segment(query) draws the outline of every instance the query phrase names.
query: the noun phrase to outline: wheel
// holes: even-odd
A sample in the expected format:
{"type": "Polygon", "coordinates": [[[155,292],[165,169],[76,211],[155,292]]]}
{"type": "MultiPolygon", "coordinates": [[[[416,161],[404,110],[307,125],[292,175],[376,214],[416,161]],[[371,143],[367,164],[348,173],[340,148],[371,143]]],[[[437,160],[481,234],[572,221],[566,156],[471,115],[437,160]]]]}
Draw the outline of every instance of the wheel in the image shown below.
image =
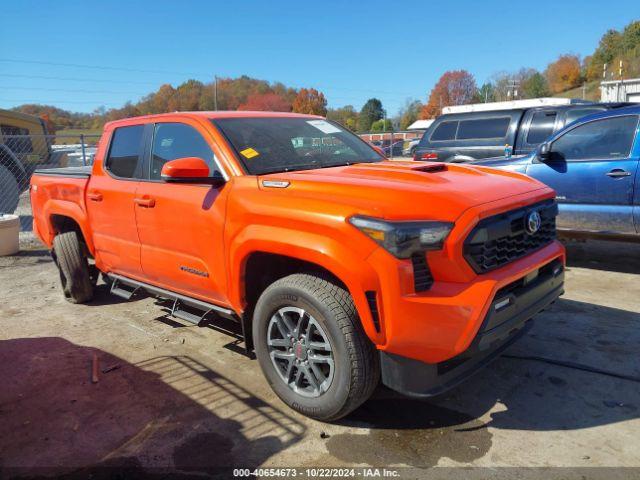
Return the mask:
{"type": "Polygon", "coordinates": [[[17,208],[19,201],[20,190],[18,181],[14,174],[4,165],[0,165],[0,213],[13,213],[17,208]]]}
{"type": "Polygon", "coordinates": [[[62,288],[66,299],[72,303],[84,303],[90,300],[93,296],[93,287],[88,262],[82,246],[76,232],[72,231],[59,234],[54,237],[53,246],[53,255],[59,270],[62,288]]]}
{"type": "Polygon", "coordinates": [[[325,421],[334,421],[348,414],[371,396],[379,380],[380,370],[378,357],[374,347],[363,330],[350,294],[342,288],[321,277],[308,274],[295,274],[277,280],[264,291],[257,302],[253,318],[253,337],[256,354],[262,370],[273,391],[291,408],[314,419],[325,421]]]}

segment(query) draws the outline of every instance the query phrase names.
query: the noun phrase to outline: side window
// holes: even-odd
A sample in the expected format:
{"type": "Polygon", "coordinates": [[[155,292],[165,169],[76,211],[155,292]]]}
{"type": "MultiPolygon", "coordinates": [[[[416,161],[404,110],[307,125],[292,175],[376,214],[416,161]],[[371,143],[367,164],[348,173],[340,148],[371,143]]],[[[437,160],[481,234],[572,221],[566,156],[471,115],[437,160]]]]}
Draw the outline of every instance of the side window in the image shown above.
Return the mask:
{"type": "Polygon", "coordinates": [[[638,116],[623,116],[594,121],[579,126],[569,131],[552,144],[551,151],[567,160],[610,159],[621,159],[629,156],[634,139],[638,120],[638,116]]]}
{"type": "Polygon", "coordinates": [[[458,121],[442,121],[435,129],[431,135],[430,140],[433,141],[442,141],[451,140],[455,139],[456,133],[458,126],[458,121]]]}
{"type": "Polygon", "coordinates": [[[160,123],[155,126],[150,172],[150,179],[160,179],[162,167],[166,162],[180,158],[189,157],[195,157],[203,159],[209,167],[211,175],[215,170],[214,153],[199,132],[189,125],[178,123],[160,123]]]}
{"type": "Polygon", "coordinates": [[[606,110],[603,108],[581,108],[579,109],[572,109],[567,112],[566,117],[565,124],[567,125],[582,117],[595,113],[600,112],[606,110]]]}
{"type": "Polygon", "coordinates": [[[141,157],[141,153],[143,145],[143,139],[144,125],[118,127],[114,131],[108,156],[106,162],[106,167],[113,175],[123,178],[132,178],[136,177],[138,164],[141,157]]]}
{"type": "Polygon", "coordinates": [[[554,133],[554,128],[557,115],[557,112],[540,111],[533,114],[526,140],[526,143],[532,145],[539,144],[543,142],[554,133]]]}
{"type": "Polygon", "coordinates": [[[460,121],[457,133],[456,138],[460,140],[471,139],[481,139],[504,138],[511,122],[511,117],[500,117],[498,118],[490,118],[460,121]]]}

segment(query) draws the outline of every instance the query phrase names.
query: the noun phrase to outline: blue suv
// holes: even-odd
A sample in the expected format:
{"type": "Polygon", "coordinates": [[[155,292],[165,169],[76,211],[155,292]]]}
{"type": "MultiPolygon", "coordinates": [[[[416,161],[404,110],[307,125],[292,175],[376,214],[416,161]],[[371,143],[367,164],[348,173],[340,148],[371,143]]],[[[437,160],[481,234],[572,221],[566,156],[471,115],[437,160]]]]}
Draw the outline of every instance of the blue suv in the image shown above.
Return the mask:
{"type": "Polygon", "coordinates": [[[558,230],[566,235],[640,241],[640,179],[639,166],[640,152],[639,127],[640,105],[593,114],[579,119],[553,135],[532,153],[522,156],[502,157],[476,161],[472,164],[492,167],[524,173],[545,183],[556,190],[560,213],[557,219],[558,230]]]}

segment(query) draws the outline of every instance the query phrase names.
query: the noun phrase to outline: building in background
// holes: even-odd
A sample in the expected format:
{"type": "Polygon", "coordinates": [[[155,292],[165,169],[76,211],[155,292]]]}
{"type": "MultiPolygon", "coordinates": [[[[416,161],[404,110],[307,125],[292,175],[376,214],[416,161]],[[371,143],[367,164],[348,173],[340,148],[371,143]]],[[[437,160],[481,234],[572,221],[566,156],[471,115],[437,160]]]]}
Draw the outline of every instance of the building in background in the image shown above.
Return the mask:
{"type": "Polygon", "coordinates": [[[601,82],[601,102],[636,102],[640,103],[640,78],[635,79],[607,81],[601,82]]]}

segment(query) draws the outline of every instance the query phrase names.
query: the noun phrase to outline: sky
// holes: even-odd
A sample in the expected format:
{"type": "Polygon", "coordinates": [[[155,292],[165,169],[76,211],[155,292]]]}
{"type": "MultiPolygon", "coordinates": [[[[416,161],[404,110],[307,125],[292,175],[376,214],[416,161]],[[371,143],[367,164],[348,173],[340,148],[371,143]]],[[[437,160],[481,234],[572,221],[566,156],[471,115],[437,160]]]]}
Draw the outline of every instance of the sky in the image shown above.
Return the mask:
{"type": "Polygon", "coordinates": [[[191,77],[208,83],[215,75],[223,77],[249,76],[291,86],[317,88],[326,95],[330,108],[350,104],[359,109],[368,98],[378,97],[391,116],[411,97],[425,102],[431,88],[445,70],[466,69],[474,75],[479,85],[499,71],[513,71],[525,66],[542,70],[561,53],[591,54],[606,29],[620,29],[640,16],[637,0],[619,0],[605,3],[590,0],[532,1],[378,1],[277,1],[115,0],[95,2],[67,0],[45,1],[18,0],[3,3],[0,36],[0,108],[9,108],[25,103],[43,103],[74,111],[89,112],[98,107],[119,107],[129,100],[135,102],[164,83],[179,84],[191,77]]]}

